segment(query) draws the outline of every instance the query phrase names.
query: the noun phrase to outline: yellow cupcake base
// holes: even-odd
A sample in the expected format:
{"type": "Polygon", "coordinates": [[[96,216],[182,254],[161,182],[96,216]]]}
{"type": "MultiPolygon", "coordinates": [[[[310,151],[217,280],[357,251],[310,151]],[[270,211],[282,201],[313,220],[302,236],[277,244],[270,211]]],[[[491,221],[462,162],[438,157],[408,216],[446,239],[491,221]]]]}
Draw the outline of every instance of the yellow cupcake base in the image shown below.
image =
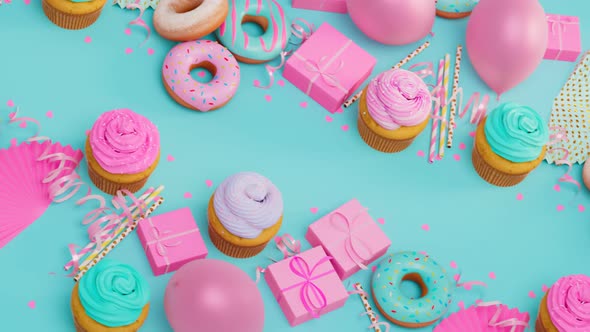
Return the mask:
{"type": "Polygon", "coordinates": [[[548,310],[547,303],[547,299],[549,292],[548,290],[542,299],[540,304],[538,316],[535,325],[535,331],[538,332],[559,332],[559,331],[552,322],[548,310]]]}
{"type": "Polygon", "coordinates": [[[102,7],[95,11],[85,14],[71,14],[63,12],[57,9],[50,4],[47,0],[42,0],[42,7],[48,19],[56,25],[62,28],[72,30],[76,30],[83,29],[93,24],[99,17],[102,11],[102,7]]]}

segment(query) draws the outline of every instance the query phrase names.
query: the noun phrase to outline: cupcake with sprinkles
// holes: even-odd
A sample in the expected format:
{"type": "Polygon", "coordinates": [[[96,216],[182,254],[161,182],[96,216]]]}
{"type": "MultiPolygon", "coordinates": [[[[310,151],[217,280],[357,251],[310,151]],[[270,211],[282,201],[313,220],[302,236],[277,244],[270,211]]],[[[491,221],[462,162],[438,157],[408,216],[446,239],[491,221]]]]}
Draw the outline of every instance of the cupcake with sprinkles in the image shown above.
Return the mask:
{"type": "Polygon", "coordinates": [[[535,332],[585,332],[590,331],[590,277],[579,274],[560,278],[548,291],[543,298],[541,302],[538,315],[535,326],[535,332]]]}
{"type": "Polygon", "coordinates": [[[149,310],[150,290],[146,280],[131,266],[117,262],[113,260],[106,259],[101,261],[86,273],[74,287],[71,296],[71,308],[75,327],[77,332],[134,332],[140,329],[148,315],[149,310]]]}
{"type": "Polygon", "coordinates": [[[528,174],[540,164],[545,156],[549,135],[547,124],[536,111],[529,107],[510,102],[501,104],[492,111],[477,127],[474,146],[472,154],[472,161],[475,169],[481,178],[494,185],[504,187],[513,186],[524,180],[528,174]]]}
{"type": "Polygon", "coordinates": [[[132,192],[137,192],[143,187],[158,164],[160,156],[160,138],[159,133],[155,125],[145,117],[128,109],[117,109],[102,114],[94,124],[87,138],[85,148],[89,175],[92,181],[99,189],[108,194],[115,195],[118,190],[126,189],[132,192]]]}
{"type": "Polygon", "coordinates": [[[407,148],[424,129],[428,123],[432,106],[432,99],[429,89],[422,79],[415,73],[401,69],[392,69],[380,74],[370,82],[363,92],[359,103],[358,130],[360,135],[366,144],[379,151],[389,153],[398,152],[407,148]]]}
{"type": "Polygon", "coordinates": [[[429,256],[413,251],[405,251],[388,255],[379,262],[373,274],[371,290],[377,308],[389,321],[401,326],[411,328],[418,328],[432,325],[447,312],[452,299],[452,293],[456,286],[455,282],[448,276],[445,269],[429,256]],[[401,290],[401,284],[405,281],[412,281],[418,285],[421,292],[419,298],[412,298],[405,295],[401,290]]]}
{"type": "Polygon", "coordinates": [[[231,176],[224,180],[215,191],[210,200],[208,208],[209,232],[212,242],[220,251],[229,256],[239,258],[245,258],[254,256],[262,251],[278,232],[281,226],[283,217],[283,201],[281,193],[271,181],[262,175],[252,172],[242,172],[231,176]]]}

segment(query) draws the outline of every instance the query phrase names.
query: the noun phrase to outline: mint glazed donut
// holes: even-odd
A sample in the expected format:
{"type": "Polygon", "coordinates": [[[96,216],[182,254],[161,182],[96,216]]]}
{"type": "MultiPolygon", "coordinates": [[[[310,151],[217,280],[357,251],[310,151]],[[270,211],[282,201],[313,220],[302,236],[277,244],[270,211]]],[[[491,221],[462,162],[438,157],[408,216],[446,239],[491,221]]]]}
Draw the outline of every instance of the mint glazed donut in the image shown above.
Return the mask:
{"type": "Polygon", "coordinates": [[[216,36],[220,43],[230,50],[238,61],[253,64],[263,63],[277,58],[286,47],[289,37],[290,22],[280,4],[275,0],[229,0],[229,9],[226,19],[216,31],[216,36]],[[261,36],[252,36],[243,30],[243,24],[248,22],[255,23],[261,27],[264,32],[261,36]]]}
{"type": "Polygon", "coordinates": [[[375,303],[380,312],[389,320],[398,325],[409,328],[418,328],[430,325],[434,323],[447,312],[456,283],[447,274],[444,268],[428,256],[412,251],[406,251],[388,255],[378,264],[373,276],[371,289],[375,303]],[[421,290],[421,295],[418,299],[409,298],[401,292],[401,285],[403,281],[411,281],[417,284],[421,290]]]}

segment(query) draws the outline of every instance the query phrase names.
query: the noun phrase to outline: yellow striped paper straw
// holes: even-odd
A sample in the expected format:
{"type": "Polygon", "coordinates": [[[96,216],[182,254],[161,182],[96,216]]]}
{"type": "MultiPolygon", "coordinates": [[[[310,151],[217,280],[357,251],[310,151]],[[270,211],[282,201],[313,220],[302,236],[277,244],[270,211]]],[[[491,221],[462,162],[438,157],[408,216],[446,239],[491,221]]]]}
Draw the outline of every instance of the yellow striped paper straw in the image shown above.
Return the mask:
{"type": "MultiPolygon", "coordinates": [[[[128,221],[128,218],[124,218],[119,226],[117,230],[114,234],[117,234],[109,241],[104,241],[101,246],[100,250],[95,250],[88,255],[84,260],[82,264],[80,264],[80,269],[86,265],[94,259],[99,253],[101,251],[108,246],[117,235],[124,231],[127,225],[133,221],[128,221]]],[[[149,205],[152,201],[158,197],[163,190],[165,186],[160,186],[156,189],[144,199],[143,199],[146,205],[149,205]]],[[[140,212],[139,208],[135,208],[132,212],[132,218],[136,219],[140,218],[139,212],[140,212]]],[[[138,198],[142,200],[142,197],[138,198]]]]}
{"type": "Polygon", "coordinates": [[[449,91],[448,83],[449,83],[450,56],[448,53],[445,55],[444,74],[443,82],[444,92],[444,100],[440,102],[444,104],[441,115],[442,120],[441,121],[440,135],[439,146],[439,159],[442,159],[444,155],[444,146],[445,146],[447,123],[446,124],[447,113],[448,107],[446,101],[448,97],[449,91]]]}

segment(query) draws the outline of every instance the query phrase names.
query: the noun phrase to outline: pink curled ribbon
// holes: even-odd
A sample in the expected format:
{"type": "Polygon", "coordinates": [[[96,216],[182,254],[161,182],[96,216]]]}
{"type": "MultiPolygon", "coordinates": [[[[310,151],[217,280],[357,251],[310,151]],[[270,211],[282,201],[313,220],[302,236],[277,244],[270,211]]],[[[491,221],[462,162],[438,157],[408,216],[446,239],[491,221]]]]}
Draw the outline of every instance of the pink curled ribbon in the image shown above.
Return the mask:
{"type": "MultiPolygon", "coordinates": [[[[376,320],[376,321],[371,324],[366,328],[371,329],[375,329],[379,327],[381,327],[386,331],[384,332],[389,332],[390,330],[390,324],[386,322],[381,321],[381,322],[376,320]]],[[[372,314],[376,317],[378,317],[376,313],[375,312],[371,310],[371,311],[368,310],[360,314],[362,316],[366,315],[370,315],[372,314]]]]}
{"type": "Polygon", "coordinates": [[[151,29],[150,28],[145,22],[142,17],[144,13],[145,9],[139,4],[141,0],[136,0],[135,3],[127,5],[126,8],[129,9],[139,9],[140,12],[137,18],[133,20],[128,23],[130,25],[136,25],[144,28],[147,32],[146,38],[144,40],[141,44],[142,46],[149,38],[151,33],[151,29]]]}
{"type": "Polygon", "coordinates": [[[29,117],[23,117],[19,116],[20,109],[17,105],[16,110],[16,111],[9,114],[9,124],[19,122],[29,122],[35,124],[37,129],[35,134],[31,137],[27,139],[28,142],[41,141],[49,140],[49,137],[43,136],[38,136],[41,130],[41,125],[39,121],[33,118],[29,117]]]}
{"type": "Polygon", "coordinates": [[[467,290],[471,290],[473,286],[480,286],[487,287],[487,284],[483,282],[479,281],[474,281],[460,282],[461,276],[459,273],[458,278],[456,278],[456,287],[462,287],[467,290]]]}
{"type": "Polygon", "coordinates": [[[315,29],[314,25],[301,18],[297,18],[292,21],[290,31],[290,37],[288,41],[288,44],[293,46],[287,50],[287,49],[280,53],[280,62],[278,66],[265,65],[265,68],[269,77],[269,83],[265,86],[261,86],[260,84],[256,84],[253,86],[264,89],[269,89],[274,83],[275,78],[274,73],[278,71],[285,65],[287,57],[294,53],[293,49],[299,46],[307,40],[313,33],[315,29]]]}
{"type": "Polygon", "coordinates": [[[550,30],[553,35],[557,35],[558,39],[558,44],[559,50],[555,58],[555,59],[559,59],[563,49],[563,35],[566,31],[567,25],[579,25],[579,22],[574,21],[569,17],[565,17],[558,15],[547,15],[547,22],[550,23],[550,30]]]}
{"type": "Polygon", "coordinates": [[[546,144],[549,148],[548,153],[554,153],[558,151],[563,151],[563,157],[554,163],[558,166],[563,165],[567,165],[568,169],[565,174],[558,179],[559,182],[570,183],[575,185],[578,189],[576,194],[580,192],[581,188],[581,184],[573,178],[570,174],[573,165],[568,159],[569,155],[569,151],[563,147],[553,147],[557,144],[563,142],[568,142],[567,132],[565,128],[560,127],[556,126],[553,126],[548,129],[555,132],[549,135],[550,141],[546,144]]]}
{"type": "MultiPolygon", "coordinates": [[[[469,123],[477,125],[485,118],[487,111],[490,98],[486,93],[483,98],[479,92],[474,92],[470,98],[462,111],[459,115],[459,118],[462,119],[466,115],[468,111],[470,106],[472,106],[470,119],[469,123]]],[[[462,106],[459,104],[459,108],[462,106]]]]}
{"type": "Polygon", "coordinates": [[[356,235],[354,232],[367,223],[357,223],[358,218],[366,212],[366,209],[362,209],[352,220],[340,212],[334,212],[330,217],[330,221],[336,230],[345,234],[344,245],[345,251],[348,257],[358,266],[363,270],[367,270],[368,268],[365,264],[365,262],[369,261],[373,253],[369,245],[361,238],[356,235]]]}
{"type": "Polygon", "coordinates": [[[429,77],[434,77],[433,63],[431,62],[419,62],[409,67],[408,70],[413,72],[420,77],[420,78],[425,79],[429,77]]]}
{"type": "Polygon", "coordinates": [[[497,301],[493,301],[491,302],[482,302],[477,305],[481,307],[496,306],[496,311],[488,323],[488,327],[511,327],[510,332],[515,332],[518,326],[528,328],[529,326],[528,322],[522,321],[516,318],[512,318],[497,322],[502,312],[502,306],[501,302],[497,301]]]}
{"type": "Polygon", "coordinates": [[[326,256],[319,260],[311,269],[306,261],[299,256],[294,256],[289,263],[289,267],[292,273],[304,280],[286,288],[281,289],[281,292],[285,292],[294,289],[299,288],[300,299],[305,309],[311,314],[313,318],[319,318],[321,310],[327,306],[327,298],[323,292],[313,281],[335,272],[334,268],[320,274],[314,275],[316,268],[325,263],[330,261],[333,257],[326,256]]]}
{"type": "Polygon", "coordinates": [[[282,236],[278,236],[274,238],[274,240],[278,249],[283,255],[283,259],[299,254],[301,251],[301,243],[293,238],[290,234],[285,234],[282,236]]]}

